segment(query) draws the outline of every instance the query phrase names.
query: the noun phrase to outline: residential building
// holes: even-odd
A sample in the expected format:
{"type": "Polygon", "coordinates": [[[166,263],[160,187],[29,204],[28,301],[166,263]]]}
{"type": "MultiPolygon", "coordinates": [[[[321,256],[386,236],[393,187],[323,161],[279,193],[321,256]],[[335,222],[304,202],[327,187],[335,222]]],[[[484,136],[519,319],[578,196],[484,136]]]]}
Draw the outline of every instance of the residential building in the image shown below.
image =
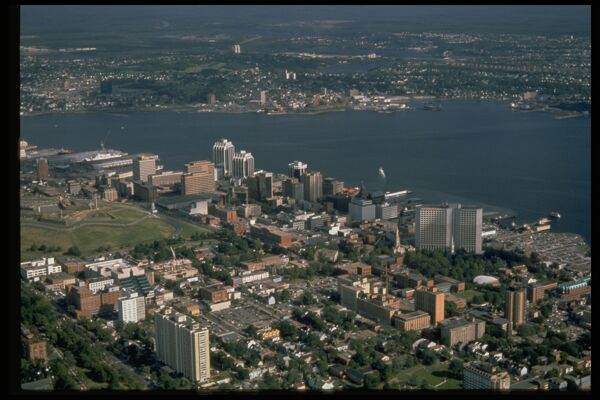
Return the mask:
{"type": "Polygon", "coordinates": [[[430,327],[431,323],[430,321],[431,319],[430,315],[426,312],[417,310],[417,311],[406,313],[396,313],[392,318],[392,326],[404,332],[409,331],[425,329],[430,327]]]}
{"type": "Polygon", "coordinates": [[[287,233],[276,227],[267,225],[255,224],[250,227],[250,235],[254,238],[259,239],[266,243],[271,245],[275,244],[285,248],[289,247],[292,243],[293,237],[292,235],[287,233]]]}
{"type": "Polygon", "coordinates": [[[40,277],[59,273],[63,270],[62,269],[61,265],[55,263],[55,259],[52,257],[45,257],[41,259],[25,262],[20,263],[20,271],[22,279],[30,281],[36,281],[40,280],[40,277]]]}
{"type": "Polygon", "coordinates": [[[482,250],[481,246],[482,242],[481,232],[482,222],[482,209],[475,207],[463,207],[459,204],[446,205],[437,206],[418,206],[416,213],[416,221],[415,225],[416,233],[415,238],[417,250],[424,249],[433,250],[437,249],[454,251],[456,249],[461,248],[469,252],[473,252],[477,254],[481,254],[482,250]]]}
{"type": "Polygon", "coordinates": [[[231,176],[233,168],[233,159],[235,152],[235,147],[232,142],[223,138],[213,144],[213,157],[212,161],[216,167],[222,167],[225,176],[231,176]]]}
{"type": "Polygon", "coordinates": [[[525,311],[526,293],[524,288],[509,288],[505,293],[505,305],[504,316],[512,325],[514,327],[525,322],[525,311]]]}
{"type": "Polygon", "coordinates": [[[155,314],[155,337],[157,358],[192,381],[204,382],[210,378],[210,357],[209,334],[208,328],[201,327],[199,323],[170,308],[167,308],[155,314]]]}
{"type": "Polygon", "coordinates": [[[246,179],[254,173],[255,163],[254,158],[251,153],[242,150],[238,153],[236,152],[233,157],[232,166],[232,175],[234,179],[246,179]]]}
{"type": "Polygon", "coordinates": [[[431,317],[431,321],[432,325],[437,325],[438,322],[444,320],[444,293],[437,292],[433,287],[431,290],[420,289],[415,291],[415,309],[427,312],[431,317]]]}
{"type": "Polygon", "coordinates": [[[144,296],[139,296],[137,292],[128,293],[126,297],[120,297],[118,300],[118,314],[119,320],[125,323],[131,322],[135,323],[145,318],[145,300],[144,296]]]}
{"type": "Polygon", "coordinates": [[[485,333],[485,321],[468,321],[458,317],[454,317],[440,321],[441,330],[440,328],[442,342],[444,345],[452,347],[460,343],[465,344],[481,338],[485,333]]]}
{"type": "Polygon", "coordinates": [[[488,363],[478,362],[473,362],[465,366],[463,374],[463,389],[490,390],[506,390],[510,389],[510,377],[507,372],[498,370],[498,368],[488,363]]]}

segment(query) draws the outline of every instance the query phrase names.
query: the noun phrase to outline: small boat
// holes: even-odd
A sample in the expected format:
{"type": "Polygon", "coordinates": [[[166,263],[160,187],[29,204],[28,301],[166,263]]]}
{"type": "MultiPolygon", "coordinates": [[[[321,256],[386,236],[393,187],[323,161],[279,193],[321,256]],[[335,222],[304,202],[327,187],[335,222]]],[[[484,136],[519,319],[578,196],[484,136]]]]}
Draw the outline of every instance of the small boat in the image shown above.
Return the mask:
{"type": "Polygon", "coordinates": [[[553,211],[549,213],[550,218],[556,219],[560,219],[561,217],[560,213],[557,212],[557,211],[553,211]]]}

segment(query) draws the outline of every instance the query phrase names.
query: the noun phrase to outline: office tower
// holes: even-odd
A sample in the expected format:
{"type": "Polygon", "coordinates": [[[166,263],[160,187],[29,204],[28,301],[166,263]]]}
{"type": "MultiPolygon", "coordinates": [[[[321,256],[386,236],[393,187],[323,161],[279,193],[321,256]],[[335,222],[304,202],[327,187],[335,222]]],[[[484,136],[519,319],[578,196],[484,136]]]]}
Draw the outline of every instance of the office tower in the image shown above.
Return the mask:
{"type": "Polygon", "coordinates": [[[48,163],[47,159],[43,158],[38,158],[37,161],[37,176],[38,180],[45,178],[49,176],[49,170],[48,163]]]}
{"type": "Polygon", "coordinates": [[[248,194],[250,198],[261,201],[269,198],[273,197],[273,176],[271,172],[261,171],[255,172],[253,176],[248,177],[247,186],[248,184],[248,194]]]}
{"type": "Polygon", "coordinates": [[[156,159],[146,156],[140,156],[134,159],[133,168],[133,174],[134,180],[138,180],[144,182],[144,183],[148,181],[148,176],[156,173],[156,159]]]}
{"type": "Polygon", "coordinates": [[[350,202],[349,206],[349,210],[351,222],[358,222],[374,220],[376,216],[376,207],[371,200],[366,199],[358,197],[354,197],[350,202]]]}
{"type": "Polygon", "coordinates": [[[293,198],[297,201],[304,200],[304,184],[300,182],[297,178],[288,178],[283,181],[283,190],[284,196],[288,197],[293,198]]]}
{"type": "Polygon", "coordinates": [[[210,378],[210,359],[209,332],[207,328],[192,320],[170,308],[167,308],[155,315],[155,331],[156,353],[159,360],[191,380],[203,382],[210,378]]]}
{"type": "Polygon", "coordinates": [[[341,181],[335,178],[328,177],[323,179],[323,196],[332,196],[342,192],[343,188],[343,181],[341,181]]]}
{"type": "Polygon", "coordinates": [[[239,44],[235,44],[234,46],[233,44],[233,49],[235,54],[240,54],[241,52],[241,48],[239,44]]]}
{"type": "Polygon", "coordinates": [[[125,323],[132,322],[137,322],[145,318],[145,300],[144,296],[140,296],[136,293],[131,293],[127,296],[119,298],[117,303],[118,307],[118,312],[119,320],[125,323]]]}
{"type": "Polygon", "coordinates": [[[389,219],[398,218],[398,206],[395,204],[391,204],[387,203],[376,204],[376,218],[385,220],[389,219]]]}
{"type": "Polygon", "coordinates": [[[288,176],[292,178],[296,178],[301,179],[302,177],[306,172],[307,168],[307,164],[303,162],[299,161],[294,161],[288,164],[288,176]]]}
{"type": "Polygon", "coordinates": [[[431,321],[432,325],[436,325],[440,321],[444,319],[444,302],[445,294],[439,292],[422,289],[423,290],[417,290],[415,294],[415,309],[418,310],[424,311],[431,315],[431,321]]]}
{"type": "Polygon", "coordinates": [[[208,95],[208,104],[211,105],[215,105],[216,103],[216,95],[211,93],[211,94],[208,95]]]}
{"type": "Polygon", "coordinates": [[[496,367],[488,363],[480,362],[473,362],[465,366],[463,374],[463,389],[496,390],[506,390],[510,389],[510,377],[507,372],[501,371],[496,367]]]}
{"type": "Polygon", "coordinates": [[[318,171],[312,171],[306,173],[302,175],[301,180],[304,185],[304,199],[308,201],[317,202],[322,196],[322,186],[323,188],[322,179],[322,174],[318,171]]]}
{"type": "Polygon", "coordinates": [[[482,253],[481,244],[482,209],[474,207],[463,207],[459,204],[451,204],[453,205],[429,206],[421,206],[417,207],[416,219],[416,232],[415,239],[417,249],[425,249],[430,250],[441,249],[445,249],[453,251],[457,248],[462,248],[468,251],[478,254],[482,253]]]}
{"type": "Polygon", "coordinates": [[[214,167],[213,163],[207,160],[203,160],[199,161],[196,161],[184,164],[184,173],[181,177],[182,194],[185,195],[205,193],[211,192],[215,190],[215,186],[214,167]]]}
{"type": "Polygon", "coordinates": [[[265,105],[267,102],[267,96],[268,92],[265,90],[264,90],[260,92],[260,103],[261,105],[265,105]]]}
{"type": "Polygon", "coordinates": [[[505,318],[515,326],[524,323],[525,310],[526,292],[524,288],[510,288],[506,291],[505,304],[505,318]]]}
{"type": "Polygon", "coordinates": [[[233,157],[235,152],[235,148],[232,142],[223,138],[213,144],[213,162],[216,167],[222,166],[223,170],[224,176],[231,176],[232,170],[233,157]]]}
{"type": "Polygon", "coordinates": [[[233,170],[232,174],[233,178],[238,179],[243,179],[247,178],[254,173],[254,158],[251,153],[242,150],[238,153],[234,153],[232,166],[233,170]]]}

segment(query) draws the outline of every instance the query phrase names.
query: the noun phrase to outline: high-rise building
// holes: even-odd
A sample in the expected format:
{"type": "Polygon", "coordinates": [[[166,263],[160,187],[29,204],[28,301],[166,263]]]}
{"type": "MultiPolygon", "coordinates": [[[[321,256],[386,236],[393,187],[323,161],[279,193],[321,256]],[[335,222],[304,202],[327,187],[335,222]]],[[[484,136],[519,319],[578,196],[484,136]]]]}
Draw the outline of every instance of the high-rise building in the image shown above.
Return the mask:
{"type": "Polygon", "coordinates": [[[211,94],[208,95],[208,104],[211,105],[215,105],[216,103],[216,95],[211,93],[211,94]]]}
{"type": "Polygon", "coordinates": [[[441,330],[440,328],[441,340],[444,345],[453,347],[457,344],[461,343],[465,344],[481,338],[485,333],[485,321],[468,321],[458,317],[444,319],[444,320],[440,322],[441,330]]]}
{"type": "Polygon", "coordinates": [[[304,183],[299,182],[298,178],[288,178],[283,181],[283,190],[284,196],[288,197],[293,198],[297,201],[304,200],[304,183]]]}
{"type": "Polygon", "coordinates": [[[235,54],[240,54],[241,52],[241,48],[239,44],[235,44],[234,46],[233,44],[233,49],[235,54]]]}
{"type": "Polygon", "coordinates": [[[396,204],[382,203],[376,205],[376,218],[385,220],[389,219],[398,218],[398,207],[396,204]]]}
{"type": "Polygon", "coordinates": [[[501,371],[491,364],[482,362],[472,362],[464,367],[463,378],[463,389],[490,390],[506,390],[510,389],[510,377],[506,371],[501,371]]]}
{"type": "Polygon", "coordinates": [[[128,296],[122,297],[118,299],[118,314],[119,320],[125,323],[132,322],[137,322],[145,318],[145,300],[144,296],[140,296],[136,293],[129,293],[128,296]]]}
{"type": "Polygon", "coordinates": [[[449,250],[453,251],[458,248],[463,248],[464,250],[478,254],[482,253],[481,245],[482,209],[474,207],[463,207],[459,204],[451,204],[453,205],[430,206],[421,206],[417,207],[416,219],[416,232],[415,239],[417,249],[435,250],[436,249],[449,250]]]}
{"type": "Polygon", "coordinates": [[[431,321],[432,325],[437,325],[438,322],[444,320],[444,300],[445,296],[444,293],[422,289],[420,290],[416,290],[415,295],[415,309],[427,312],[431,317],[431,321]]]}
{"type": "Polygon", "coordinates": [[[232,172],[233,164],[233,157],[235,153],[235,147],[232,142],[223,138],[213,144],[213,162],[217,167],[221,166],[223,169],[224,176],[231,176],[232,172]]]}
{"type": "Polygon", "coordinates": [[[376,207],[371,200],[363,198],[357,196],[352,199],[349,205],[349,210],[351,222],[355,222],[370,221],[376,219],[376,207]]]}
{"type": "Polygon", "coordinates": [[[155,334],[157,358],[192,381],[207,381],[210,377],[210,357],[209,332],[207,328],[194,321],[170,308],[167,308],[155,315],[155,334]]]}
{"type": "Polygon", "coordinates": [[[233,157],[232,170],[233,168],[232,175],[234,179],[245,179],[254,173],[254,158],[251,153],[242,150],[238,153],[236,152],[233,157]]]}
{"type": "Polygon", "coordinates": [[[260,92],[260,103],[261,105],[265,105],[267,103],[268,99],[268,92],[265,90],[264,90],[260,92]]]}
{"type": "Polygon", "coordinates": [[[332,196],[342,192],[344,182],[332,177],[328,177],[323,179],[323,196],[332,196]]]}
{"type": "Polygon", "coordinates": [[[37,176],[38,180],[45,178],[49,176],[49,170],[48,163],[47,159],[43,158],[38,158],[37,161],[37,176]]]}
{"type": "Polygon", "coordinates": [[[321,173],[318,171],[310,171],[301,176],[301,180],[304,185],[304,200],[312,202],[316,202],[323,196],[322,192],[323,186],[321,173]]]}
{"type": "Polygon", "coordinates": [[[524,323],[525,311],[526,292],[525,288],[510,288],[506,291],[505,304],[505,318],[514,326],[524,323]]]}
{"type": "Polygon", "coordinates": [[[134,180],[138,180],[144,182],[144,183],[148,181],[148,176],[156,173],[156,159],[146,156],[140,156],[134,159],[133,168],[133,176],[134,180]]]}
{"type": "Polygon", "coordinates": [[[288,164],[288,176],[292,178],[296,178],[301,179],[302,177],[306,172],[307,168],[307,164],[303,162],[299,161],[294,161],[288,164]]]}
{"type": "Polygon", "coordinates": [[[247,183],[248,187],[248,194],[250,198],[261,201],[269,198],[273,197],[273,173],[260,170],[255,172],[254,175],[248,177],[247,183]]]}

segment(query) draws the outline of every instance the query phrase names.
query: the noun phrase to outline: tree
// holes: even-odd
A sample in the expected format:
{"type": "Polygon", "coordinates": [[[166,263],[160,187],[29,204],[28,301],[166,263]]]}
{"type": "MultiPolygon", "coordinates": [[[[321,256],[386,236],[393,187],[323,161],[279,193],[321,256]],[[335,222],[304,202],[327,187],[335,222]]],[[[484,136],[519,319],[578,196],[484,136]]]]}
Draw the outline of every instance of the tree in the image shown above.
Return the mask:
{"type": "Polygon", "coordinates": [[[459,380],[463,378],[464,363],[459,359],[454,359],[450,361],[449,366],[449,371],[452,375],[454,378],[459,380]]]}
{"type": "Polygon", "coordinates": [[[80,256],[81,254],[81,252],[78,246],[72,246],[67,250],[66,255],[76,256],[80,256]]]}
{"type": "Polygon", "coordinates": [[[431,365],[435,362],[437,358],[435,353],[432,350],[428,349],[424,349],[426,350],[421,350],[417,352],[417,356],[422,360],[425,365],[431,365]]]}
{"type": "Polygon", "coordinates": [[[381,380],[379,371],[374,371],[369,373],[364,376],[363,381],[364,379],[364,384],[367,389],[375,389],[380,384],[381,380]]]}
{"type": "Polygon", "coordinates": [[[249,324],[244,330],[244,331],[248,336],[252,338],[256,338],[257,336],[258,331],[256,327],[252,324],[249,324]]]}

